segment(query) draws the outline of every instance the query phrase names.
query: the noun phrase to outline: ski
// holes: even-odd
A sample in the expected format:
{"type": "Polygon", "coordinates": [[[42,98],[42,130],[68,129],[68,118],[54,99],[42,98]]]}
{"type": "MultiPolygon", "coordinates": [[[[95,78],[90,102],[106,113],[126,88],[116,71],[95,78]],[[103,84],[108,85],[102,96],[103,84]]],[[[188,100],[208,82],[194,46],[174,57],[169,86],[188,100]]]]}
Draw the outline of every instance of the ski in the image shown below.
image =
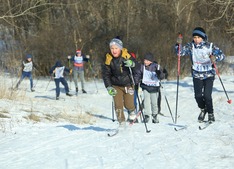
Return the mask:
{"type": "Polygon", "coordinates": [[[182,130],[187,129],[187,126],[182,126],[184,127],[175,127],[174,129],[175,131],[179,131],[182,130]]]}
{"type": "Polygon", "coordinates": [[[167,124],[170,126],[174,126],[174,130],[177,131],[185,129],[187,129],[188,126],[186,125],[182,125],[170,123],[167,124]]]}
{"type": "Polygon", "coordinates": [[[109,137],[112,137],[118,134],[119,133],[119,129],[116,129],[112,132],[107,133],[108,138],[109,137]]]}
{"type": "Polygon", "coordinates": [[[213,122],[208,122],[210,121],[206,122],[205,121],[204,125],[200,125],[199,128],[199,130],[203,130],[210,126],[212,123],[213,122]]]}

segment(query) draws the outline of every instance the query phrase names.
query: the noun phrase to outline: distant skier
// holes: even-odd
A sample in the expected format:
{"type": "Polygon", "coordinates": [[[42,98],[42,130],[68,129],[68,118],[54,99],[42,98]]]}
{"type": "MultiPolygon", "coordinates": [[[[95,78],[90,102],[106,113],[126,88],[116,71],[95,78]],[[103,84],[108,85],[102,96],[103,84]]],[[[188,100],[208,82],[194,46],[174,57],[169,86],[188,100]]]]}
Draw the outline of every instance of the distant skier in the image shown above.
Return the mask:
{"type": "Polygon", "coordinates": [[[54,79],[56,87],[56,100],[59,100],[60,92],[60,84],[59,86],[60,82],[61,82],[65,88],[66,95],[68,96],[72,96],[69,92],[68,84],[64,77],[64,71],[69,72],[70,74],[72,73],[72,69],[69,70],[69,69],[62,65],[63,64],[59,61],[58,60],[52,68],[51,68],[49,72],[54,79]]]}
{"type": "Polygon", "coordinates": [[[24,62],[23,60],[22,69],[22,74],[20,79],[16,85],[15,89],[18,89],[19,86],[25,77],[28,77],[30,81],[30,87],[32,92],[36,91],[35,90],[33,87],[33,80],[32,73],[33,67],[32,56],[31,54],[27,54],[26,56],[26,60],[24,62]]]}
{"type": "MultiPolygon", "coordinates": [[[[208,39],[204,29],[200,27],[196,27],[192,32],[193,40],[192,42],[188,43],[184,46],[181,49],[180,56],[189,55],[191,59],[192,63],[191,73],[192,73],[194,89],[195,97],[198,106],[201,110],[201,111],[198,117],[198,121],[200,122],[204,121],[206,113],[208,113],[208,121],[210,122],[214,122],[215,120],[213,107],[212,94],[213,84],[215,77],[216,72],[214,68],[213,69],[212,61],[222,61],[225,57],[225,56],[221,50],[212,43],[211,43],[207,41],[208,39]]],[[[179,46],[182,42],[182,40],[178,39],[177,43],[175,46],[176,52],[178,53],[179,46]]]]}
{"type": "Polygon", "coordinates": [[[86,55],[82,55],[81,50],[76,50],[76,55],[72,57],[70,56],[68,56],[69,64],[71,60],[72,64],[73,62],[73,77],[75,85],[76,91],[78,94],[78,74],[81,82],[82,93],[87,93],[84,88],[84,80],[85,82],[84,75],[84,64],[86,61],[87,63],[89,59],[89,55],[85,56],[86,55]]]}

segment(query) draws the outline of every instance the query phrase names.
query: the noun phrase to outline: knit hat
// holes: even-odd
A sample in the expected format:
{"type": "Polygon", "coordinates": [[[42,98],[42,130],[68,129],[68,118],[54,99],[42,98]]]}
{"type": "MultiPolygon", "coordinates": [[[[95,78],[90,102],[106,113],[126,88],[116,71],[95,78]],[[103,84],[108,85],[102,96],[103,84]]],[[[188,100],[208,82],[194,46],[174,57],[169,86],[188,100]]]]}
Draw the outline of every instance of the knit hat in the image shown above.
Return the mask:
{"type": "Polygon", "coordinates": [[[144,57],[144,59],[152,62],[154,61],[154,57],[152,53],[148,52],[150,53],[146,53],[144,57]]]}
{"type": "Polygon", "coordinates": [[[55,67],[62,67],[62,65],[61,61],[57,61],[55,64],[55,67]]]}
{"type": "Polygon", "coordinates": [[[196,27],[193,31],[192,36],[198,36],[205,40],[207,40],[207,36],[205,30],[204,29],[200,27],[196,27]]]}
{"type": "Polygon", "coordinates": [[[77,51],[76,49],[76,54],[81,53],[81,50],[79,48],[77,51]]]}
{"type": "Polygon", "coordinates": [[[109,46],[112,47],[110,46],[115,45],[118,46],[122,51],[123,46],[123,42],[119,39],[115,38],[111,40],[109,46]]]}
{"type": "Polygon", "coordinates": [[[31,54],[27,54],[26,56],[26,60],[27,59],[31,58],[32,60],[32,55],[31,54]]]}

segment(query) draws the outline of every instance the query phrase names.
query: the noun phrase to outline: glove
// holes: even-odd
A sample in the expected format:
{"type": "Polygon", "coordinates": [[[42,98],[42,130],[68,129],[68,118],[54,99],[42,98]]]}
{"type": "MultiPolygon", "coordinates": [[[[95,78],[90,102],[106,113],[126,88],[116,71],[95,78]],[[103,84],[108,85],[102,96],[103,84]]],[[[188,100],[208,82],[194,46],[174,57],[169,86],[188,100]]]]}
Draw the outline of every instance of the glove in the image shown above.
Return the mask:
{"type": "Polygon", "coordinates": [[[117,93],[116,89],[110,86],[111,87],[107,87],[108,94],[111,96],[115,96],[117,93]]]}
{"type": "Polygon", "coordinates": [[[161,74],[161,71],[160,70],[156,70],[157,77],[159,78],[161,74]]]}
{"type": "Polygon", "coordinates": [[[128,60],[124,61],[125,66],[124,64],[124,66],[129,67],[135,67],[135,62],[131,60],[128,60]]]}
{"type": "Polygon", "coordinates": [[[72,59],[71,58],[70,54],[69,56],[67,56],[68,59],[72,59]]]}
{"type": "Polygon", "coordinates": [[[177,38],[177,44],[182,44],[182,38],[177,38]]]}
{"type": "Polygon", "coordinates": [[[157,67],[156,71],[157,77],[160,77],[161,74],[160,65],[157,65],[157,67]]]}
{"type": "Polygon", "coordinates": [[[210,58],[211,62],[216,62],[216,57],[212,55],[210,55],[210,58]]]}
{"type": "Polygon", "coordinates": [[[72,73],[72,69],[70,69],[70,74],[69,72],[70,76],[72,73]]]}
{"type": "Polygon", "coordinates": [[[85,58],[90,59],[90,56],[88,55],[85,56],[87,57],[85,58]]]}

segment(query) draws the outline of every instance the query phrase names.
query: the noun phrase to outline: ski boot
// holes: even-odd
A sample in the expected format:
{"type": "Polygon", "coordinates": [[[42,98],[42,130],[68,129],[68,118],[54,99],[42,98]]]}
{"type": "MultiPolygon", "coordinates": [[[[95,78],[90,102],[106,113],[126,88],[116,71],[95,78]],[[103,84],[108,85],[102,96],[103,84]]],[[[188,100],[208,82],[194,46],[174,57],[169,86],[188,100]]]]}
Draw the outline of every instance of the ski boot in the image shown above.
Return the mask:
{"type": "Polygon", "coordinates": [[[65,94],[68,96],[72,96],[72,94],[68,93],[65,94]]]}
{"type": "Polygon", "coordinates": [[[82,91],[83,93],[87,93],[83,88],[82,91]]]}
{"type": "Polygon", "coordinates": [[[56,97],[56,100],[59,100],[59,97],[56,97]]]}
{"type": "Polygon", "coordinates": [[[31,92],[34,92],[36,90],[32,88],[31,87],[31,92]]]}
{"type": "Polygon", "coordinates": [[[213,113],[208,113],[208,122],[211,123],[215,122],[215,118],[213,113]]]}
{"type": "Polygon", "coordinates": [[[159,123],[159,121],[157,115],[158,114],[153,114],[152,117],[152,123],[159,123]]]}
{"type": "Polygon", "coordinates": [[[149,122],[150,117],[148,115],[144,115],[144,122],[147,123],[149,122]]]}
{"type": "Polygon", "coordinates": [[[200,123],[204,121],[206,113],[206,110],[205,109],[201,109],[201,112],[198,117],[198,122],[200,123]]]}
{"type": "MultiPolygon", "coordinates": [[[[127,121],[130,123],[131,123],[135,120],[136,116],[135,112],[133,111],[131,112],[129,112],[127,121]]],[[[137,120],[137,118],[135,122],[136,124],[137,120]]]]}

